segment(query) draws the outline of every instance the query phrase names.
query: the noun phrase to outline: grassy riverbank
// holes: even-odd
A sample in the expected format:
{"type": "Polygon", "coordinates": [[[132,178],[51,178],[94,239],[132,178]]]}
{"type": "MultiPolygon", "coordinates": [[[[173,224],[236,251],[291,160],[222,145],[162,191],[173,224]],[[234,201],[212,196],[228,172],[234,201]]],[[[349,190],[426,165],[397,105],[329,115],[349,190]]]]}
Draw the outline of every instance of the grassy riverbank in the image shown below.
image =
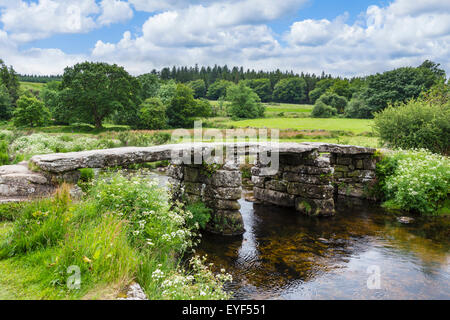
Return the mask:
{"type": "MultiPolygon", "coordinates": [[[[122,297],[128,285],[135,281],[141,285],[150,299],[225,299],[229,296],[222,289],[223,283],[229,279],[229,275],[212,273],[200,257],[194,257],[188,264],[183,258],[197,243],[198,226],[195,214],[177,207],[173,208],[169,205],[166,191],[160,189],[155,182],[137,176],[125,177],[117,173],[99,179],[90,186],[89,191],[82,201],[76,202],[70,198],[68,185],[63,185],[54,198],[41,200],[26,204],[14,221],[2,222],[0,226],[0,299],[114,299],[122,297]],[[81,281],[79,289],[75,287],[77,278],[81,281]]],[[[11,220],[11,217],[0,217],[0,220],[11,220]]]]}

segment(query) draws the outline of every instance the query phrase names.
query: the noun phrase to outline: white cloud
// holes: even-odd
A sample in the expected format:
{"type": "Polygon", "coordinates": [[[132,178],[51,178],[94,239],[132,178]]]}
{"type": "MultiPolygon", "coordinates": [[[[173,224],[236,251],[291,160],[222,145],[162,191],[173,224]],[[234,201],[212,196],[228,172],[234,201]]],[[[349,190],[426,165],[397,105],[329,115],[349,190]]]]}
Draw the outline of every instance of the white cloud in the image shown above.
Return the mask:
{"type": "MultiPolygon", "coordinates": [[[[370,5],[355,23],[349,23],[345,14],[334,19],[310,19],[294,22],[282,37],[283,44],[267,24],[297,10],[305,0],[292,0],[277,2],[269,0],[195,1],[177,1],[129,0],[135,9],[153,12],[158,11],[143,24],[141,32],[136,36],[127,30],[119,42],[111,43],[99,40],[90,54],[82,55],[66,55],[60,51],[32,50],[20,53],[17,48],[17,37],[22,33],[36,34],[42,30],[37,21],[30,19],[36,30],[32,33],[31,27],[23,31],[13,23],[5,24],[5,32],[0,31],[0,55],[22,64],[15,69],[25,68],[41,71],[61,73],[64,66],[80,60],[92,60],[112,62],[123,65],[134,74],[146,73],[153,68],[175,65],[202,65],[225,64],[265,70],[281,69],[320,73],[324,71],[339,75],[365,75],[407,65],[417,65],[426,59],[440,62],[450,75],[450,5],[448,1],[428,0],[397,0],[384,7],[370,5]],[[53,58],[56,62],[48,63],[53,58]]],[[[97,10],[91,9],[93,13],[86,9],[82,16],[92,19],[94,26],[90,27],[88,23],[82,25],[88,31],[96,25],[128,20],[130,7],[118,0],[103,0],[97,10]]],[[[9,6],[2,16],[24,5],[21,0],[8,2],[9,6]]],[[[38,3],[52,3],[57,0],[42,0],[38,3]]],[[[5,6],[5,0],[0,0],[0,6],[5,6]]],[[[60,5],[69,1],[59,0],[60,5]]],[[[79,2],[89,4],[88,0],[79,2]]]]}
{"type": "Polygon", "coordinates": [[[128,2],[116,0],[102,0],[100,4],[102,11],[102,13],[98,19],[98,23],[102,25],[109,25],[113,23],[122,22],[129,20],[133,17],[133,11],[130,6],[128,2]]]}

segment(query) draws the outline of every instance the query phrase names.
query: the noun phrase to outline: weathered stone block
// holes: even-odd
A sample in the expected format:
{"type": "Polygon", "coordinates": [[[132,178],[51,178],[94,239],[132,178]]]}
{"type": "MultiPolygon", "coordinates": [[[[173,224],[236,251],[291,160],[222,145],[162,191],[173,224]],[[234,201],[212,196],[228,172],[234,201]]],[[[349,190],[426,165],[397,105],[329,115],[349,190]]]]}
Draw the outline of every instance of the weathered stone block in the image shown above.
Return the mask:
{"type": "Polygon", "coordinates": [[[284,169],[285,172],[291,172],[304,174],[319,175],[324,174],[328,174],[332,173],[332,167],[320,168],[312,166],[298,165],[300,166],[286,166],[284,169]]]}
{"type": "Polygon", "coordinates": [[[254,187],[263,188],[265,187],[265,183],[266,179],[265,177],[252,176],[252,183],[256,186],[254,187]]]}
{"type": "Polygon", "coordinates": [[[241,199],[242,195],[242,188],[231,188],[219,187],[213,188],[206,186],[205,191],[205,196],[214,199],[233,200],[237,200],[241,199]]]}
{"type": "Polygon", "coordinates": [[[238,171],[231,171],[219,170],[212,174],[212,176],[209,180],[212,185],[218,187],[240,187],[242,184],[242,177],[240,172],[238,171]]]}
{"type": "Polygon", "coordinates": [[[332,177],[332,176],[328,174],[316,175],[310,175],[298,173],[287,172],[283,175],[283,179],[289,182],[299,182],[309,184],[325,184],[331,181],[332,177]]]}
{"type": "Polygon", "coordinates": [[[356,168],[359,169],[364,169],[364,164],[363,160],[356,160],[356,168]]]}
{"type": "Polygon", "coordinates": [[[266,181],[265,186],[267,189],[282,192],[286,192],[287,190],[287,182],[283,181],[275,180],[271,180],[267,182],[266,181]]]}
{"type": "Polygon", "coordinates": [[[186,182],[184,183],[185,191],[187,193],[200,196],[203,194],[203,185],[202,183],[186,182]]]}
{"type": "Polygon", "coordinates": [[[346,184],[342,184],[338,186],[338,194],[343,196],[359,198],[365,198],[366,194],[366,188],[364,184],[355,183],[353,184],[348,183],[346,184]]]}
{"type": "Polygon", "coordinates": [[[212,207],[219,210],[230,210],[237,211],[241,209],[241,206],[238,201],[216,199],[212,201],[211,206],[212,207]]]}
{"type": "Polygon", "coordinates": [[[352,164],[352,158],[346,157],[342,157],[338,156],[337,159],[337,165],[342,165],[347,166],[352,164]]]}
{"type": "Polygon", "coordinates": [[[297,198],[295,202],[295,206],[296,210],[304,214],[312,216],[331,216],[335,215],[335,204],[333,199],[321,200],[301,198],[297,198]]]}
{"type": "Polygon", "coordinates": [[[376,170],[376,159],[374,159],[370,157],[363,160],[364,164],[364,169],[367,170],[376,170]]]}
{"type": "Polygon", "coordinates": [[[171,165],[170,165],[167,171],[167,175],[172,178],[179,180],[182,180],[184,176],[184,171],[183,166],[171,165]]]}
{"type": "Polygon", "coordinates": [[[207,230],[212,233],[228,236],[232,236],[241,235],[245,232],[244,225],[241,213],[236,210],[219,210],[214,212],[213,212],[211,221],[207,224],[207,230]]]}
{"type": "Polygon", "coordinates": [[[294,207],[295,205],[295,197],[292,195],[276,191],[271,190],[267,190],[259,188],[254,188],[254,197],[259,200],[263,202],[269,203],[285,207],[294,207]]]}
{"type": "Polygon", "coordinates": [[[184,194],[185,201],[189,204],[197,203],[202,201],[203,200],[201,196],[187,193],[184,194]]]}
{"type": "Polygon", "coordinates": [[[348,166],[340,165],[336,165],[334,168],[335,172],[346,172],[350,171],[349,167],[348,166]]]}
{"type": "Polygon", "coordinates": [[[312,185],[300,183],[288,183],[288,193],[292,195],[315,199],[328,199],[333,197],[334,189],[333,185],[312,185]]]}

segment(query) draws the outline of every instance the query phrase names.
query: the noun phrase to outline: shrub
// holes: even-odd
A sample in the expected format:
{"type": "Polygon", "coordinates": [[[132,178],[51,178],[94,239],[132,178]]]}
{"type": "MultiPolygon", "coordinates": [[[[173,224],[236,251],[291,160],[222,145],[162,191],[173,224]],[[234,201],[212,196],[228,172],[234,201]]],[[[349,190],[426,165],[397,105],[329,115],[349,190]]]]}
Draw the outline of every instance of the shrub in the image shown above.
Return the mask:
{"type": "Polygon", "coordinates": [[[319,100],[320,101],[317,101],[311,115],[315,118],[330,118],[337,115],[337,110],[334,108],[326,104],[319,100]]]}
{"type": "Polygon", "coordinates": [[[396,106],[391,106],[379,113],[375,114],[375,129],[380,137],[381,141],[392,147],[405,149],[418,148],[425,148],[436,153],[448,154],[449,150],[450,132],[450,103],[443,105],[429,103],[422,100],[412,100],[407,103],[396,106]]]}
{"type": "Polygon", "coordinates": [[[321,102],[336,109],[339,113],[344,113],[345,107],[346,107],[348,102],[346,98],[338,95],[337,94],[328,92],[321,96],[317,101],[317,102],[321,102]]]}
{"type": "Polygon", "coordinates": [[[364,99],[357,95],[357,96],[353,97],[345,108],[344,114],[346,118],[365,119],[369,119],[373,117],[372,112],[368,106],[364,99]]]}
{"type": "Polygon", "coordinates": [[[186,211],[191,212],[193,217],[187,221],[188,226],[192,227],[196,226],[202,228],[200,229],[205,229],[208,222],[210,221],[211,217],[212,210],[211,209],[206,207],[204,203],[200,202],[189,205],[189,206],[186,207],[186,211]]]}
{"type": "Polygon", "coordinates": [[[144,129],[154,130],[158,130],[166,128],[167,126],[166,108],[162,102],[159,98],[150,98],[146,100],[141,106],[138,115],[139,119],[138,124],[139,128],[144,129]]]}
{"type": "Polygon", "coordinates": [[[233,85],[228,88],[226,98],[230,103],[228,111],[231,117],[236,118],[256,118],[264,116],[265,108],[257,94],[250,88],[246,86],[242,81],[237,85],[233,85]]]}
{"type": "Polygon", "coordinates": [[[0,204],[0,221],[14,221],[18,218],[20,217],[21,212],[23,208],[28,204],[24,202],[12,202],[8,203],[0,204]]]}
{"type": "Polygon", "coordinates": [[[49,110],[45,107],[44,103],[33,97],[22,96],[17,102],[17,108],[13,111],[14,121],[14,125],[18,127],[25,126],[33,127],[37,126],[41,126],[47,124],[50,120],[50,114],[49,110]]]}
{"type": "Polygon", "coordinates": [[[377,166],[378,191],[384,196],[386,206],[411,211],[419,212],[423,214],[435,214],[448,198],[448,194],[450,189],[450,162],[447,157],[433,154],[425,150],[419,150],[415,151],[398,151],[386,156],[377,166]]]}
{"type": "Polygon", "coordinates": [[[9,119],[11,115],[12,103],[8,90],[4,84],[0,81],[0,120],[5,120],[9,119]]]}

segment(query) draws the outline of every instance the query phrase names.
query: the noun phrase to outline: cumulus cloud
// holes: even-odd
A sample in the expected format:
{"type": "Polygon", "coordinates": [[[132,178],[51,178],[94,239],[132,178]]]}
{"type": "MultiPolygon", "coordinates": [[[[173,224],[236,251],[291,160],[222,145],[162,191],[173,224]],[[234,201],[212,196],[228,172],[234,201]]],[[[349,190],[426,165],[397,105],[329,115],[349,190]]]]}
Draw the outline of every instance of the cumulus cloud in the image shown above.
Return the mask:
{"type": "Polygon", "coordinates": [[[63,23],[68,17],[58,11],[63,4],[69,4],[66,0],[41,0],[37,3],[24,4],[22,0],[0,1],[0,7],[7,8],[2,12],[1,19],[5,27],[0,33],[0,57],[5,52],[12,56],[11,52],[16,52],[18,56],[34,57],[28,61],[37,64],[42,59],[42,69],[54,70],[55,66],[45,63],[51,59],[59,61],[56,65],[69,64],[82,59],[112,62],[124,65],[131,73],[140,74],[161,66],[198,64],[202,65],[227,64],[267,70],[280,69],[320,73],[324,71],[337,75],[351,76],[369,74],[407,65],[418,65],[427,58],[440,63],[450,74],[450,3],[437,0],[396,0],[385,6],[370,6],[363,12],[355,23],[348,23],[348,16],[344,14],[334,19],[307,19],[294,22],[284,34],[276,34],[269,26],[270,22],[281,18],[299,9],[306,0],[290,0],[279,2],[268,0],[219,0],[189,1],[171,0],[167,1],[141,0],[104,0],[97,3],[93,0],[82,0],[76,3],[83,9],[80,15],[82,30],[90,30],[95,27],[129,19],[133,14],[130,4],[137,10],[152,12],[137,35],[127,30],[119,42],[97,41],[92,51],[84,56],[69,56],[58,50],[48,52],[41,50],[21,52],[17,49],[17,38],[27,34],[34,35],[49,32],[35,20],[31,19],[33,27],[17,26],[18,18],[12,14],[20,9],[35,10],[43,3],[52,4],[47,9],[51,12],[45,20],[50,21],[54,15],[61,14],[65,17],[56,23],[63,23]],[[51,58],[45,58],[47,52],[51,58]]]}
{"type": "Polygon", "coordinates": [[[129,3],[124,1],[114,0],[101,0],[100,5],[102,10],[102,14],[100,16],[97,21],[101,25],[109,25],[113,23],[122,22],[129,20],[133,17],[133,11],[129,3]]]}

